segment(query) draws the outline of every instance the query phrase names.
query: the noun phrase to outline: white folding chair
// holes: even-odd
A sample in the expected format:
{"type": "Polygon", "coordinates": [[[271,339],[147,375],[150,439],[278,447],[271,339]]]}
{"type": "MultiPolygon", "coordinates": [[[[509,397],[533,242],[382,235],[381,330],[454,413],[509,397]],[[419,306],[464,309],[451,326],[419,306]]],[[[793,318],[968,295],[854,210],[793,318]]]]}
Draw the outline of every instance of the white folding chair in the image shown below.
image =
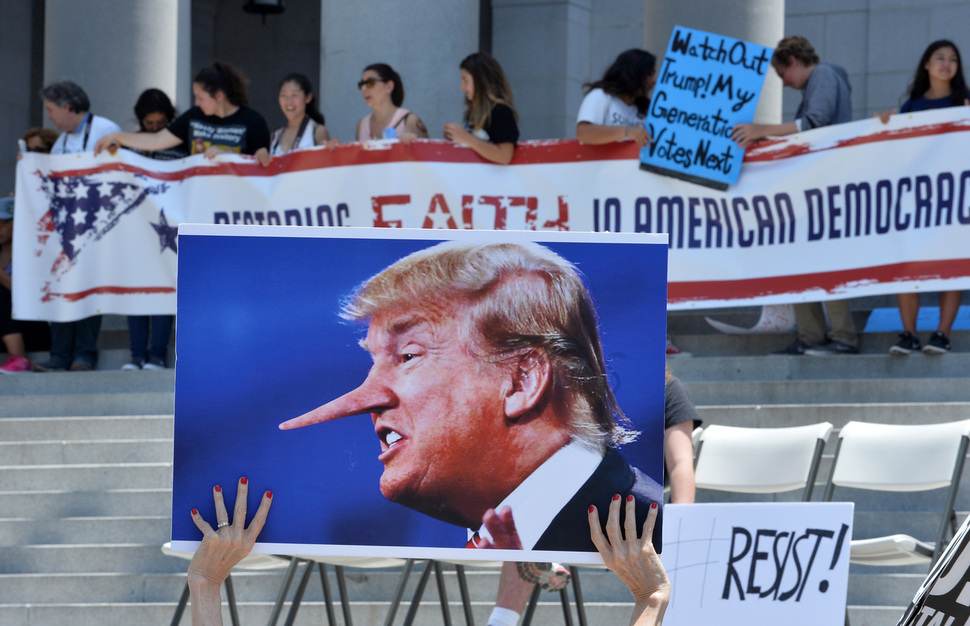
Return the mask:
{"type": "Polygon", "coordinates": [[[733,492],[767,494],[803,489],[802,501],[810,501],[824,446],[833,428],[829,422],[797,427],[775,428],[748,428],[713,425],[704,429],[700,436],[695,472],[695,483],[698,488],[733,492]]]}
{"type": "Polygon", "coordinates": [[[831,501],[835,486],[879,491],[912,492],[947,488],[941,521],[935,543],[930,543],[902,534],[851,541],[850,562],[868,565],[888,566],[926,564],[935,561],[945,544],[948,525],[952,535],[956,530],[954,507],[970,438],[970,420],[938,424],[916,425],[889,425],[852,421],[842,428],[831,474],[826,486],[824,501],[831,501]]]}
{"type": "MultiPolygon", "coordinates": [[[[282,569],[290,563],[289,559],[272,555],[250,553],[233,569],[261,570],[282,569]]],[[[239,618],[231,574],[226,579],[224,583],[230,614],[230,618],[234,626],[239,626],[239,618]]],[[[187,581],[172,619],[171,626],[177,626],[181,620],[189,599],[189,589],[187,581]]],[[[167,542],[161,546],[161,551],[166,555],[188,560],[192,559],[194,552],[179,552],[172,550],[171,542],[167,542]]]]}

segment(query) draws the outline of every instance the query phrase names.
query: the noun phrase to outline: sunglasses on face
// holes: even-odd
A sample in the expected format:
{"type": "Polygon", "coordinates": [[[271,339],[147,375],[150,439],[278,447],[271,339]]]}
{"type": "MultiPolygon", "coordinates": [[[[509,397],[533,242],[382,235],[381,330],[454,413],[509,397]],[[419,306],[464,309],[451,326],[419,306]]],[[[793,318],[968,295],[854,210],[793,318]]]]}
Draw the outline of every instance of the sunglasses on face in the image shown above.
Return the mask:
{"type": "Polygon", "coordinates": [[[373,88],[376,83],[382,82],[386,82],[378,78],[370,78],[366,79],[362,79],[357,83],[358,89],[360,89],[366,86],[368,88],[373,88]]]}

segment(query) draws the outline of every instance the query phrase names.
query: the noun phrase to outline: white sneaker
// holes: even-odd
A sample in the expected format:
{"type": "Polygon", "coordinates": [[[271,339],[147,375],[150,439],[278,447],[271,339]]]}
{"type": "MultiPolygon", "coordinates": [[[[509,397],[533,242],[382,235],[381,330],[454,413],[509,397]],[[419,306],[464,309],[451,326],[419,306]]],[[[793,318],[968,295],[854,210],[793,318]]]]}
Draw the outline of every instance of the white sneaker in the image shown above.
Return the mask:
{"type": "Polygon", "coordinates": [[[140,362],[132,361],[123,365],[120,369],[123,371],[135,371],[143,369],[143,364],[140,362]]]}

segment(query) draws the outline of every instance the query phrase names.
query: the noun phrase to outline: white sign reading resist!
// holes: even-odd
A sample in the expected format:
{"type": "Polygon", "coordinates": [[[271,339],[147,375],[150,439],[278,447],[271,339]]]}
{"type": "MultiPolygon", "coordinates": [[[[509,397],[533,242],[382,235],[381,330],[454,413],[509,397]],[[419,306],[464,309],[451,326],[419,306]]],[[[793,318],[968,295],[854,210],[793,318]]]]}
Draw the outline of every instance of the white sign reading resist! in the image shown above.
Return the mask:
{"type": "Polygon", "coordinates": [[[853,503],[732,503],[717,504],[668,505],[664,507],[664,546],[662,560],[671,580],[673,595],[664,621],[671,626],[706,624],[726,624],[806,626],[843,623],[846,604],[853,503]]]}

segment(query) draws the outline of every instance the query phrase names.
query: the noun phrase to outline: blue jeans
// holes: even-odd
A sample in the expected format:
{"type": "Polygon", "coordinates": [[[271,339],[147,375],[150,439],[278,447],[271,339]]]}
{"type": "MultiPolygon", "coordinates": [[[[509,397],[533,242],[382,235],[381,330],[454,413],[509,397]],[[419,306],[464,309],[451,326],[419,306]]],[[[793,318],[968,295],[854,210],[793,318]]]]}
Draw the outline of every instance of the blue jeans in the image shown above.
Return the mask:
{"type": "Polygon", "coordinates": [[[167,357],[168,347],[174,316],[168,315],[158,315],[154,316],[128,316],[128,326],[130,338],[130,346],[133,362],[142,362],[152,359],[157,359],[167,364],[167,357]],[[149,323],[151,327],[151,343],[149,347],[149,323]]]}
{"type": "Polygon", "coordinates": [[[84,365],[92,369],[96,368],[98,357],[97,343],[102,320],[102,316],[98,315],[73,322],[51,322],[51,363],[57,367],[69,368],[74,363],[84,365]]]}

